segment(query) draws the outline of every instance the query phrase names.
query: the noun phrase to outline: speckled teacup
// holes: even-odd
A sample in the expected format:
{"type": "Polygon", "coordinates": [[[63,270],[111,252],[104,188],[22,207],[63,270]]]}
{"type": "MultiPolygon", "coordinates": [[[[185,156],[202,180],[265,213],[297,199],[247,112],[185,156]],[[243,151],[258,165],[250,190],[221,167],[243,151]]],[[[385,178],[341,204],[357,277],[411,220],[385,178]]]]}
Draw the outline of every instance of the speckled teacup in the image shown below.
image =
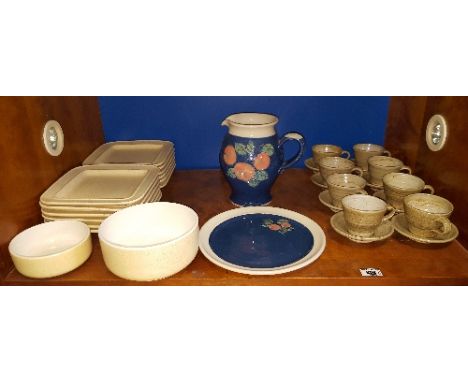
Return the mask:
{"type": "Polygon", "coordinates": [[[431,194],[434,194],[434,189],[431,185],[426,185],[423,179],[413,175],[402,173],[392,173],[384,175],[383,179],[383,185],[386,202],[402,212],[403,208],[403,199],[410,194],[418,193],[426,191],[431,194]]]}
{"type": "Polygon", "coordinates": [[[427,238],[436,238],[441,237],[448,233],[453,229],[449,219],[454,209],[453,204],[445,198],[435,195],[423,193],[416,193],[406,196],[403,201],[404,210],[410,232],[417,236],[427,238]]]}
{"type": "Polygon", "coordinates": [[[353,148],[355,156],[355,160],[358,167],[362,168],[364,171],[368,171],[368,159],[374,156],[380,156],[385,155],[390,157],[391,153],[383,147],[379,145],[375,144],[367,143],[354,144],[353,148]]]}
{"type": "Polygon", "coordinates": [[[396,158],[385,156],[374,156],[368,159],[369,183],[376,185],[383,186],[383,177],[387,174],[397,172],[406,172],[410,174],[412,171],[410,167],[404,165],[402,161],[396,158]]]}
{"type": "Polygon", "coordinates": [[[354,194],[356,195],[349,195],[343,198],[342,202],[344,217],[348,231],[351,234],[359,237],[368,238],[374,236],[376,230],[383,221],[389,219],[394,215],[395,211],[393,207],[389,206],[382,200],[376,197],[368,195],[354,194]]]}
{"type": "Polygon", "coordinates": [[[327,179],[328,190],[332,200],[332,204],[337,207],[342,207],[342,199],[346,196],[356,194],[368,194],[364,189],[366,185],[366,180],[359,176],[351,174],[332,174],[327,179]]]}
{"type": "Polygon", "coordinates": [[[312,147],[313,158],[316,164],[318,164],[320,160],[325,157],[341,157],[343,154],[346,160],[350,158],[350,154],[348,151],[344,150],[339,146],[330,144],[317,144],[312,147]]]}
{"type": "Polygon", "coordinates": [[[321,176],[325,181],[331,175],[339,173],[356,173],[360,176],[364,175],[362,169],[355,167],[354,162],[348,159],[343,158],[339,157],[325,157],[320,160],[318,164],[321,176]]]}

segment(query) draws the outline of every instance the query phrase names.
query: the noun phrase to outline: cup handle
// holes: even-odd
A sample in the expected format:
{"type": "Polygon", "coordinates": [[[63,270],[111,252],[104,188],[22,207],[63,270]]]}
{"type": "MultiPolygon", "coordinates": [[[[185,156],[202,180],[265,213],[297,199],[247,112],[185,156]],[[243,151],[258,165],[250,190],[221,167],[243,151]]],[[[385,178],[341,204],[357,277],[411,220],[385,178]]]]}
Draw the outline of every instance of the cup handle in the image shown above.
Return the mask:
{"type": "Polygon", "coordinates": [[[349,159],[351,155],[349,151],[345,150],[343,150],[340,155],[341,157],[343,154],[347,155],[343,158],[348,159],[349,159]]]}
{"type": "Polygon", "coordinates": [[[363,171],[362,169],[358,167],[355,167],[349,172],[354,173],[352,172],[357,172],[358,176],[363,177],[363,171]]]}
{"type": "Polygon", "coordinates": [[[408,174],[412,174],[412,172],[411,168],[407,166],[403,166],[402,168],[401,166],[400,172],[403,172],[408,174]]]}
{"type": "Polygon", "coordinates": [[[429,185],[425,185],[422,191],[420,192],[424,192],[425,190],[429,191],[430,194],[434,194],[435,192],[434,188],[433,187],[429,185]]]}
{"type": "Polygon", "coordinates": [[[382,154],[383,156],[387,156],[391,157],[392,156],[390,151],[386,150],[384,150],[382,154]]]}
{"type": "Polygon", "coordinates": [[[285,169],[290,167],[296,163],[302,156],[304,152],[305,148],[305,141],[304,137],[300,134],[296,132],[288,132],[281,137],[279,141],[279,147],[281,147],[285,142],[293,140],[299,142],[299,148],[296,154],[292,158],[288,160],[284,160],[278,171],[279,174],[283,172],[285,169]]]}
{"type": "Polygon", "coordinates": [[[442,217],[437,220],[441,225],[440,229],[434,230],[437,234],[442,235],[444,235],[450,232],[452,228],[452,226],[450,220],[444,217],[442,217]]]}
{"type": "Polygon", "coordinates": [[[388,213],[383,217],[383,221],[387,221],[388,220],[394,216],[396,212],[395,208],[393,206],[387,205],[386,210],[387,208],[388,213]]]}

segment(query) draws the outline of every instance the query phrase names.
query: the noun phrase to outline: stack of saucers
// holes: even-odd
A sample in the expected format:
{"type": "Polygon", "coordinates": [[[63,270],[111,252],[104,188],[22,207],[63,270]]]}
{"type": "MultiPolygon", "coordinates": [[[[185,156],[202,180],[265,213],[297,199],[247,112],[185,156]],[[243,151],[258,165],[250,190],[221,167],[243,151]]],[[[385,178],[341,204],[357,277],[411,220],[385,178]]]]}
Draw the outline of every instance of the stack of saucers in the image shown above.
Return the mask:
{"type": "Polygon", "coordinates": [[[40,205],[44,221],[65,220],[79,220],[88,225],[92,232],[97,232],[101,222],[115,212],[124,208],[139,204],[159,201],[162,196],[160,188],[160,172],[158,166],[144,165],[124,165],[118,166],[97,164],[99,165],[77,167],[69,171],[48,188],[40,197],[40,205]]]}
{"type": "Polygon", "coordinates": [[[152,140],[138,140],[136,141],[119,141],[107,143],[96,149],[83,163],[83,165],[106,164],[118,165],[125,164],[146,164],[158,167],[160,171],[160,188],[165,187],[169,181],[176,165],[174,144],[170,141],[152,140]]]}

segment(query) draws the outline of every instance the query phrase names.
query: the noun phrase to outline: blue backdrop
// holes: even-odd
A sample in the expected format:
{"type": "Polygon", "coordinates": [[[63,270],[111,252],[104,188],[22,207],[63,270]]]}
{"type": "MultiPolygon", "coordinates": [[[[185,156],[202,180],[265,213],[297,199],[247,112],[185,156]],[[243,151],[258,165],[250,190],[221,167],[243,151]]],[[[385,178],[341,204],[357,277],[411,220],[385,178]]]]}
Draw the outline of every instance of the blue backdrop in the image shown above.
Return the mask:
{"type": "MultiPolygon", "coordinates": [[[[156,139],[169,140],[175,143],[176,151],[177,168],[218,168],[218,154],[222,139],[228,128],[219,126],[225,117],[236,112],[260,112],[276,114],[279,118],[278,131],[280,135],[292,130],[298,131],[304,135],[308,146],[304,159],[311,156],[311,145],[319,143],[331,143],[339,145],[348,150],[352,150],[352,144],[360,142],[383,143],[388,110],[389,97],[228,97],[208,97],[99,97],[102,121],[106,141],[146,139],[156,139]]],[[[285,154],[290,155],[295,150],[294,143],[290,143],[285,154]]],[[[303,166],[303,159],[296,165],[303,166]]]]}

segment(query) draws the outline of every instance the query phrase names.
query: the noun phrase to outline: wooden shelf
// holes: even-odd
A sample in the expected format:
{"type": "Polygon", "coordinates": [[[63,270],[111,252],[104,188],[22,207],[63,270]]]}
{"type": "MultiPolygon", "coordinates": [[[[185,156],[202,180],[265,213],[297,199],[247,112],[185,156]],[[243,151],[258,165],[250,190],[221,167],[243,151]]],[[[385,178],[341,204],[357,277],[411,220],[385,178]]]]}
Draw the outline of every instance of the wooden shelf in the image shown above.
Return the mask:
{"type": "MultiPolygon", "coordinates": [[[[383,242],[367,244],[358,244],[350,241],[334,232],[329,223],[332,213],[318,201],[318,194],[322,191],[309,180],[311,173],[305,169],[290,169],[280,176],[273,188],[273,201],[271,205],[294,210],[315,220],[325,231],[327,242],[326,250],[317,261],[300,270],[278,276],[249,276],[227,271],[212,264],[199,252],[194,261],[183,271],[167,279],[148,283],[130,282],[119,278],[108,271],[104,264],[97,236],[93,235],[94,250],[89,260],[79,268],[64,276],[43,280],[26,279],[13,268],[3,282],[7,285],[468,285],[468,251],[457,241],[442,245],[426,245],[413,242],[397,233],[383,242]],[[359,269],[366,267],[380,268],[384,277],[361,277],[359,269]]],[[[195,170],[191,171],[176,171],[168,185],[163,190],[163,200],[181,203],[190,206],[199,214],[201,227],[210,217],[233,207],[229,201],[229,186],[219,170],[195,170]]]]}

